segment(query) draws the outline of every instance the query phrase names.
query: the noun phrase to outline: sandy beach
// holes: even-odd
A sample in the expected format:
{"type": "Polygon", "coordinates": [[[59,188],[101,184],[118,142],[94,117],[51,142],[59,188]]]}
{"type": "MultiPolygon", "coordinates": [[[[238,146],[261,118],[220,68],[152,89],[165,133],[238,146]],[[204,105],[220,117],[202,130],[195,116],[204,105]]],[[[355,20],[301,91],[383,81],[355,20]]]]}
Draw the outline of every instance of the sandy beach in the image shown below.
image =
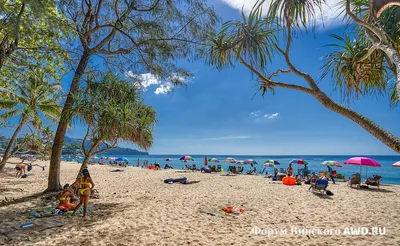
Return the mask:
{"type": "MultiPolygon", "coordinates": [[[[203,245],[262,245],[266,244],[285,245],[400,245],[400,216],[398,212],[400,205],[399,186],[383,186],[379,189],[360,190],[347,187],[345,183],[330,184],[328,189],[334,192],[334,196],[318,195],[308,190],[309,185],[293,186],[286,186],[261,176],[240,175],[231,177],[218,174],[203,174],[199,172],[184,172],[177,170],[167,170],[155,171],[134,167],[124,168],[125,172],[109,172],[116,167],[94,165],[88,167],[101,198],[89,200],[94,209],[87,217],[55,216],[50,218],[62,221],[64,226],[36,232],[25,233],[10,238],[0,234],[0,245],[203,245]],[[347,227],[379,227],[387,229],[383,235],[313,235],[297,235],[292,232],[293,228],[302,229],[339,229],[343,231],[347,227]],[[247,212],[237,215],[225,215],[215,216],[199,212],[204,210],[215,211],[227,205],[237,205],[245,208],[247,212]],[[288,235],[255,235],[252,231],[253,227],[276,229],[287,229],[288,235]],[[200,183],[188,185],[162,183],[165,178],[176,178],[184,176],[191,180],[200,180],[200,183]]],[[[10,175],[0,174],[0,227],[18,226],[23,223],[49,218],[28,218],[31,209],[37,207],[52,206],[56,205],[56,199],[39,194],[47,187],[48,163],[45,173],[38,167],[34,167],[27,179],[16,179],[11,169],[14,165],[7,165],[10,175]]],[[[80,165],[72,162],[62,162],[61,167],[61,178],[62,184],[73,182],[80,165]]],[[[34,162],[42,165],[46,163],[34,162]]]]}

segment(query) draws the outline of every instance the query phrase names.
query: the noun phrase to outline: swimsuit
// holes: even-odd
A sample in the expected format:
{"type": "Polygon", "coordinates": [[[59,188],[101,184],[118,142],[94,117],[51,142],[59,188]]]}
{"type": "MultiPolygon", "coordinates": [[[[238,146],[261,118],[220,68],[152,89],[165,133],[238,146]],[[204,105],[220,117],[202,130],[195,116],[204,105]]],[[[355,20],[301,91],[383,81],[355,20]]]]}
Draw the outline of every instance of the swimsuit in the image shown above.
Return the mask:
{"type": "MultiPolygon", "coordinates": [[[[88,181],[84,182],[83,177],[80,179],[80,185],[84,184],[85,185],[90,185],[90,181],[89,183],[88,181]]],[[[81,188],[80,190],[79,188],[79,192],[82,196],[86,190],[90,190],[90,188],[81,188]]]]}

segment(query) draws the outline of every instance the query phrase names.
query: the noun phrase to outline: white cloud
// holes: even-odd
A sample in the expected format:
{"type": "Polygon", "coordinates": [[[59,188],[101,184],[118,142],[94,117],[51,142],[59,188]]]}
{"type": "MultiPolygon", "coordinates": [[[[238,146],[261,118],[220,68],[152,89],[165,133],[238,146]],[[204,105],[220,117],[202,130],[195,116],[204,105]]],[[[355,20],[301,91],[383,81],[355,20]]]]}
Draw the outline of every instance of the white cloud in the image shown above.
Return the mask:
{"type": "Polygon", "coordinates": [[[260,111],[257,111],[249,113],[254,117],[258,117],[260,115],[260,111]]]}
{"type": "Polygon", "coordinates": [[[156,89],[154,92],[156,95],[162,94],[166,94],[171,91],[173,90],[173,84],[169,82],[168,82],[164,84],[162,84],[157,88],[156,89]]]}
{"type": "MultiPolygon", "coordinates": [[[[321,11],[316,10],[315,17],[316,22],[318,26],[325,25],[325,27],[332,26],[336,26],[342,24],[341,17],[337,18],[344,6],[340,5],[338,8],[338,4],[343,0],[326,0],[326,4],[322,5],[321,11]]],[[[240,10],[243,9],[247,14],[252,9],[257,0],[221,0],[226,3],[233,8],[240,10]]],[[[269,5],[270,7],[271,0],[266,0],[264,4],[263,11],[264,15],[268,10],[269,5]]]]}
{"type": "Polygon", "coordinates": [[[270,119],[274,119],[278,117],[279,115],[279,113],[275,113],[271,114],[265,114],[264,117],[270,119]]]}
{"type": "MultiPolygon", "coordinates": [[[[131,71],[127,71],[129,72],[125,72],[125,76],[130,77],[133,81],[133,83],[139,87],[144,91],[147,91],[150,86],[154,85],[158,85],[159,86],[155,89],[154,94],[158,95],[162,94],[166,94],[174,89],[174,87],[173,83],[167,80],[163,82],[160,78],[153,74],[149,73],[139,74],[135,74],[131,71]]],[[[187,82],[187,79],[178,75],[173,75],[172,74],[171,79],[172,80],[178,79],[182,81],[187,82]]]]}

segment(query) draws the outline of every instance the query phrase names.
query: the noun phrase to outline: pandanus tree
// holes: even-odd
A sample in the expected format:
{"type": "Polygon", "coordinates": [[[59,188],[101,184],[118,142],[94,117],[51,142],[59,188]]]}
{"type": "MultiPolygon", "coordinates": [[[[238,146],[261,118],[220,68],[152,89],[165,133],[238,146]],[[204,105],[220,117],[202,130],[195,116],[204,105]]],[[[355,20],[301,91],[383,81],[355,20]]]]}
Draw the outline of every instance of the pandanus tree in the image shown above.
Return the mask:
{"type": "Polygon", "coordinates": [[[40,130],[42,126],[42,117],[46,118],[54,122],[57,122],[61,111],[58,102],[60,98],[61,87],[59,84],[50,82],[52,78],[48,74],[42,73],[44,71],[32,69],[28,75],[20,75],[20,80],[11,82],[11,87],[5,88],[2,89],[0,95],[0,108],[3,112],[0,116],[1,120],[6,121],[4,120],[16,121],[16,127],[0,162],[0,170],[3,169],[8,159],[14,155],[22,146],[17,147],[13,150],[14,143],[18,135],[25,125],[30,124],[36,129],[40,130]]]}
{"type": "Polygon", "coordinates": [[[145,105],[141,96],[141,92],[137,84],[129,83],[118,78],[110,73],[101,77],[100,81],[90,80],[87,83],[86,89],[80,92],[74,111],[78,114],[78,118],[82,120],[87,126],[87,131],[82,144],[82,149],[85,157],[82,164],[81,169],[86,166],[91,157],[116,147],[119,141],[123,141],[135,144],[146,150],[152,145],[153,139],[153,128],[156,121],[155,112],[150,106],[145,105]]]}
{"type": "Polygon", "coordinates": [[[324,76],[331,75],[331,78],[349,100],[364,95],[382,95],[390,94],[390,102],[393,106],[399,102],[400,78],[399,74],[400,68],[400,6],[393,6],[383,11],[379,11],[379,16],[376,15],[377,10],[368,6],[373,2],[366,0],[346,2],[346,10],[349,14],[349,29],[354,31],[355,35],[351,36],[346,35],[342,37],[336,35],[332,35],[338,42],[328,46],[335,47],[334,51],[326,56],[326,60],[324,76]]]}
{"type": "Polygon", "coordinates": [[[127,0],[123,1],[115,0],[111,1],[99,0],[60,0],[59,9],[69,21],[75,39],[72,45],[74,52],[70,56],[77,61],[74,65],[74,73],[56,132],[52,151],[47,191],[57,191],[61,189],[60,180],[60,165],[62,149],[67,128],[72,118],[71,112],[75,102],[75,95],[79,91],[80,84],[90,63],[90,59],[95,56],[99,58],[93,62],[119,73],[130,71],[134,74],[151,74],[161,81],[168,82],[178,85],[182,84],[191,76],[190,72],[176,65],[176,60],[181,59],[191,60],[198,57],[202,50],[198,44],[204,41],[213,32],[217,18],[212,8],[208,8],[205,1],[191,0],[176,1],[172,0],[151,0],[147,1],[127,0]]]}
{"type": "Polygon", "coordinates": [[[207,62],[218,69],[222,69],[228,66],[235,66],[239,63],[246,67],[250,72],[256,76],[260,84],[260,89],[264,95],[268,91],[275,92],[275,88],[284,88],[299,91],[307,94],[313,97],[327,108],[352,120],[389,147],[400,154],[400,139],[387,131],[363,115],[335,101],[322,91],[318,85],[317,80],[307,73],[299,69],[294,63],[290,55],[293,38],[293,33],[300,31],[308,25],[315,17],[316,10],[323,4],[324,0],[307,0],[303,1],[291,0],[276,0],[272,2],[266,17],[263,17],[261,8],[265,1],[259,1],[247,16],[243,13],[241,21],[231,21],[224,24],[218,34],[210,39],[209,54],[207,57],[207,62]],[[287,67],[278,69],[274,72],[267,74],[266,69],[273,56],[281,56],[286,63],[287,67]],[[292,74],[300,78],[304,81],[305,85],[294,84],[282,82],[286,74],[292,74]],[[285,42],[279,42],[277,37],[281,34],[286,34],[279,37],[285,37],[285,42]]]}

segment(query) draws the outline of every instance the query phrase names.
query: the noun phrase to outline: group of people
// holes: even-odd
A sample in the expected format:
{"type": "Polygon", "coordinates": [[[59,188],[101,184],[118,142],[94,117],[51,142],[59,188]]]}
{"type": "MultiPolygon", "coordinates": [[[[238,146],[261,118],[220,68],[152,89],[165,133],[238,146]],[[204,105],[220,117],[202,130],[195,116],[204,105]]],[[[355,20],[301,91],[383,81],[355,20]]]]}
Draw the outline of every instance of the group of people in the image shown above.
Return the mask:
{"type": "Polygon", "coordinates": [[[71,185],[68,184],[64,185],[63,190],[59,197],[59,204],[56,208],[65,211],[74,210],[73,215],[78,211],[83,204],[83,217],[85,217],[87,212],[87,208],[89,199],[91,195],[91,190],[95,187],[93,180],[90,175],[88,169],[83,169],[76,181],[71,185]],[[75,191],[77,191],[79,196],[79,203],[77,204],[70,202],[75,200],[75,191]]]}
{"type": "MultiPolygon", "coordinates": [[[[309,172],[308,167],[308,165],[304,165],[304,168],[301,170],[304,178],[303,180],[300,175],[296,175],[295,178],[298,182],[304,181],[309,179],[308,176],[309,172]]],[[[332,180],[333,184],[335,184],[334,175],[334,173],[336,173],[332,168],[331,166],[327,166],[329,175],[329,179],[332,180]]],[[[287,175],[292,177],[293,175],[293,168],[291,163],[290,163],[287,169],[287,175]]],[[[323,172],[320,173],[321,178],[322,176],[326,179],[325,173],[323,172]]],[[[316,176],[318,179],[318,176],[314,173],[316,172],[312,172],[312,176],[310,177],[316,176]]],[[[275,169],[275,178],[277,174],[277,169],[275,169]]]]}
{"type": "Polygon", "coordinates": [[[37,164],[32,164],[32,162],[28,164],[24,163],[25,159],[22,159],[20,163],[16,164],[15,168],[16,172],[16,178],[26,178],[27,176],[26,170],[28,172],[32,170],[33,166],[38,166],[42,168],[42,171],[45,171],[45,167],[47,166],[41,166],[37,164]]]}

